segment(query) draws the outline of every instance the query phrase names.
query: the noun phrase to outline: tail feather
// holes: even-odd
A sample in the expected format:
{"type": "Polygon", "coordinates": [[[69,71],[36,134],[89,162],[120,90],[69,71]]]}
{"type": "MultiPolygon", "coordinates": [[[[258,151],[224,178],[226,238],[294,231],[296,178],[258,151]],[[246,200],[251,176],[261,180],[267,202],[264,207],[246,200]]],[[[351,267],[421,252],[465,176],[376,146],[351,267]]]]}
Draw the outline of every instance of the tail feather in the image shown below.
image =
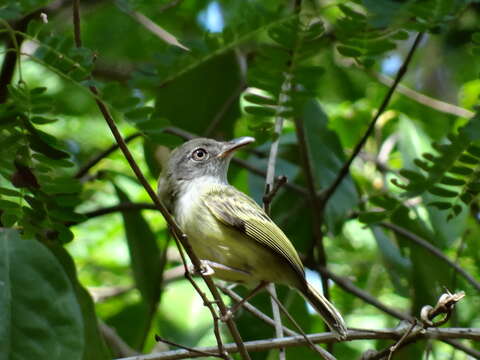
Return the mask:
{"type": "Polygon", "coordinates": [[[307,287],[302,293],[310,303],[317,311],[331,330],[333,332],[337,334],[339,339],[345,339],[347,334],[347,329],[344,321],[341,315],[331,303],[311,285],[312,284],[307,283],[307,287]]]}

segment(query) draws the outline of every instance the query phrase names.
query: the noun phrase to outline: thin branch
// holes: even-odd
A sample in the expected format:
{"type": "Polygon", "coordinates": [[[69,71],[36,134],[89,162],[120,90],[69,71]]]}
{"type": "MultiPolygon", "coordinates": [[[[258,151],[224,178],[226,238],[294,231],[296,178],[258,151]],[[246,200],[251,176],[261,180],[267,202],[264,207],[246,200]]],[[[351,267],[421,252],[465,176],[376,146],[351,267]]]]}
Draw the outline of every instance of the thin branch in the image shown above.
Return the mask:
{"type": "Polygon", "coordinates": [[[305,339],[308,346],[314,351],[320,355],[323,359],[328,360],[336,360],[336,358],[326,350],[317,346],[312,342],[310,340],[301,327],[294,318],[277,298],[276,294],[271,293],[271,297],[277,304],[284,314],[299,332],[301,336],[305,339]]]}
{"type": "Polygon", "coordinates": [[[122,357],[135,356],[139,354],[138,352],[133,349],[127,344],[123,340],[117,333],[115,330],[100,320],[98,324],[100,332],[109,348],[109,349],[113,350],[115,357],[122,357]]]}
{"type": "Polygon", "coordinates": [[[466,346],[460,342],[455,340],[445,339],[442,340],[442,341],[452,346],[453,347],[462,351],[476,359],[480,359],[480,351],[470,348],[466,346]]]}
{"type": "Polygon", "coordinates": [[[224,357],[214,353],[202,351],[176,343],[163,338],[158,335],[155,335],[155,341],[160,342],[186,350],[197,354],[205,356],[218,357],[222,358],[224,357]]]}
{"type": "MultiPolygon", "coordinates": [[[[474,112],[456,105],[452,104],[439,100],[418,92],[398,83],[397,92],[403,95],[420,104],[424,105],[440,112],[452,115],[469,119],[474,116],[474,112]]],[[[368,71],[367,73],[376,79],[381,83],[387,86],[392,86],[394,80],[391,78],[378,72],[368,71]]]]}
{"type": "MultiPolygon", "coordinates": [[[[242,306],[245,310],[249,311],[253,315],[261,320],[267,324],[275,328],[276,322],[257,308],[247,301],[243,301],[242,306]]],[[[239,302],[243,300],[241,296],[240,296],[232,290],[225,286],[217,285],[218,288],[225,294],[231,298],[235,301],[239,302]]],[[[282,326],[282,331],[288,335],[293,336],[298,335],[297,333],[283,325],[282,326]]]]}
{"type": "MultiPolygon", "coordinates": [[[[36,17],[38,17],[42,11],[46,11],[44,7],[25,16],[10,26],[5,22],[6,25],[11,31],[5,45],[5,49],[7,50],[3,59],[2,67],[0,73],[0,104],[5,103],[8,92],[7,86],[11,83],[16,67],[18,61],[20,57],[20,48],[24,38],[21,34],[25,32],[30,21],[36,17]],[[10,49],[14,49],[16,51],[7,51],[10,49]]],[[[58,6],[56,3],[49,6],[58,6]]]]}
{"type": "Polygon", "coordinates": [[[391,230],[402,236],[406,239],[422,247],[434,255],[442,260],[446,263],[461,275],[475,288],[480,292],[480,283],[471,275],[456,263],[450,259],[445,255],[437,248],[425,240],[413,233],[401,227],[391,223],[381,222],[377,224],[391,230]]]}
{"type": "Polygon", "coordinates": [[[344,290],[358,297],[367,303],[392,316],[398,319],[411,321],[414,319],[409,315],[401,312],[382,303],[374,297],[368,293],[361,289],[355,286],[352,282],[345,278],[339,276],[324,267],[317,266],[316,268],[324,277],[329,278],[335,282],[339,286],[344,290]]]}
{"type": "Polygon", "coordinates": [[[204,135],[205,137],[209,137],[217,127],[220,123],[223,118],[237,98],[238,98],[246,87],[245,83],[243,81],[238,87],[225,101],[215,116],[211,121],[207,129],[205,130],[204,135]]]}
{"type": "MultiPolygon", "coordinates": [[[[270,147],[270,151],[267,166],[267,170],[265,182],[265,190],[263,200],[263,207],[268,216],[270,213],[270,204],[277,191],[274,184],[276,159],[277,160],[280,137],[282,133],[284,118],[277,116],[276,120],[274,133],[276,138],[272,143],[270,147]]],[[[283,338],[283,326],[278,305],[275,301],[276,293],[275,285],[273,284],[269,286],[270,292],[270,297],[273,316],[275,323],[275,333],[277,338],[283,338]]],[[[284,348],[279,348],[279,360],[286,360],[286,353],[284,348]]]]}
{"type": "Polygon", "coordinates": [[[121,212],[137,210],[158,210],[157,206],[153,204],[149,203],[141,203],[123,202],[125,203],[120,203],[116,205],[87,212],[82,215],[86,216],[89,219],[109,214],[116,212],[121,212]]]}
{"type": "MultiPolygon", "coordinates": [[[[145,189],[152,200],[167,222],[172,232],[177,243],[182,245],[197,271],[201,270],[201,264],[198,258],[194,253],[192,248],[188,241],[187,237],[180,228],[165,206],[160,200],[140,169],[118,129],[113,118],[105,104],[99,98],[98,89],[93,85],[88,87],[94,96],[97,105],[121,150],[123,154],[139,181],[145,189]]],[[[231,319],[226,323],[234,340],[240,351],[241,356],[245,360],[250,360],[250,357],[245,347],[234,321],[231,319]]],[[[212,280],[208,277],[201,274],[202,278],[212,294],[220,310],[222,317],[227,313],[227,309],[212,280]]],[[[80,26],[80,22],[74,22],[74,26],[80,26]]],[[[74,2],[73,6],[79,5],[74,2]]],[[[77,47],[80,44],[76,43],[77,47]]]]}
{"type": "MultiPolygon", "coordinates": [[[[404,334],[404,329],[391,328],[393,329],[380,329],[373,332],[368,330],[348,330],[347,336],[345,340],[339,340],[333,333],[318,333],[308,335],[309,340],[315,343],[334,343],[344,341],[377,339],[398,340],[404,334]]],[[[420,332],[414,334],[412,340],[417,341],[423,339],[447,340],[456,339],[466,339],[476,341],[480,341],[480,329],[474,328],[427,328],[420,332]]],[[[301,336],[293,336],[280,339],[275,338],[245,342],[246,348],[250,351],[262,351],[284,347],[305,346],[306,340],[301,336]]],[[[200,357],[200,355],[183,350],[176,350],[119,359],[116,360],[170,360],[192,358],[200,357]]],[[[224,346],[229,353],[236,353],[237,349],[235,344],[231,343],[224,346]]],[[[201,351],[212,352],[218,351],[217,347],[200,348],[201,351]]]]}
{"type": "Polygon", "coordinates": [[[275,179],[272,189],[269,192],[264,194],[263,199],[264,207],[266,208],[270,208],[270,205],[274,197],[277,193],[280,188],[287,183],[287,177],[283,175],[279,176],[275,179]]]}
{"type": "Polygon", "coordinates": [[[73,11],[74,34],[74,38],[76,46],[78,48],[82,47],[81,33],[80,12],[80,0],[74,0],[73,11]]]}
{"type": "MultiPolygon", "coordinates": [[[[309,196],[310,205],[312,210],[314,241],[311,242],[312,245],[308,252],[307,266],[314,263],[314,249],[318,248],[318,264],[323,267],[326,267],[327,263],[327,257],[323,241],[323,236],[322,225],[324,221],[324,208],[320,200],[316,195],[316,189],[309,149],[307,143],[303,121],[301,117],[295,117],[295,128],[300,151],[301,160],[306,179],[309,196]]],[[[321,281],[324,295],[327,300],[330,300],[329,286],[328,281],[325,277],[321,276],[321,281]]]]}
{"type": "MultiPolygon", "coordinates": [[[[75,175],[75,178],[79,179],[88,173],[90,169],[94,167],[97,164],[103,159],[107,157],[119,148],[118,143],[115,143],[95,156],[84,165],[78,171],[75,175]]],[[[137,132],[125,138],[125,143],[128,143],[138,137],[142,135],[141,133],[137,132]]]]}
{"type": "MultiPolygon", "coordinates": [[[[184,253],[178,239],[174,237],[182,262],[184,269],[184,277],[189,281],[203,301],[203,305],[208,308],[211,314],[213,323],[213,327],[214,335],[216,339],[218,352],[224,359],[228,359],[228,354],[224,347],[223,341],[221,337],[219,326],[219,317],[217,313],[213,307],[213,303],[209,300],[205,294],[199,287],[192,277],[188,268],[184,253]]],[[[197,268],[197,271],[202,275],[201,269],[197,268]]],[[[204,276],[201,277],[205,278],[204,276]]]]}
{"type": "Polygon", "coordinates": [[[360,151],[366,142],[368,138],[374,129],[376,123],[381,114],[384,112],[388,105],[392,96],[401,80],[407,71],[408,67],[417,48],[423,37],[423,33],[418,33],[412,46],[404,62],[398,71],[392,85],[389,89],[379,108],[364,134],[355,147],[351,155],[347,161],[342,167],[333,183],[321,195],[322,206],[325,207],[331,197],[349,172],[349,169],[353,161],[360,151]]]}

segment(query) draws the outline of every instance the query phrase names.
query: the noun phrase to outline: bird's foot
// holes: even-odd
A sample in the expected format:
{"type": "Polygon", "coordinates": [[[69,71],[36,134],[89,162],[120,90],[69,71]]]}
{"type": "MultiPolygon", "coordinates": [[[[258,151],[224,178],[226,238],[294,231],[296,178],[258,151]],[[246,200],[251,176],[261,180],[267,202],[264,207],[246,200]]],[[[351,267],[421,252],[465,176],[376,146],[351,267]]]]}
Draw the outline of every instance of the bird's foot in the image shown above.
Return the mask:
{"type": "Polygon", "coordinates": [[[213,268],[208,260],[200,260],[201,266],[200,271],[201,275],[206,276],[210,276],[214,274],[215,272],[213,268]]]}
{"type": "Polygon", "coordinates": [[[233,317],[233,312],[229,309],[227,309],[226,313],[220,317],[220,319],[222,322],[226,322],[232,319],[233,317]]]}

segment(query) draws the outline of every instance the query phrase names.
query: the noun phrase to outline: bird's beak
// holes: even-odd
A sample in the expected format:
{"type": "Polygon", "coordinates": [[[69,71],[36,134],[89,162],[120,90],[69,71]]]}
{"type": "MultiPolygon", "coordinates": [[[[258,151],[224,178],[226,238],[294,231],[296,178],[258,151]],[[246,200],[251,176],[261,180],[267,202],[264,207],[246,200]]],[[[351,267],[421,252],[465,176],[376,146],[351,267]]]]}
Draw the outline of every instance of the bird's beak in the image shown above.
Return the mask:
{"type": "Polygon", "coordinates": [[[242,147],[247,145],[255,141],[255,138],[246,136],[248,137],[241,137],[224,143],[223,149],[222,150],[217,156],[217,158],[225,158],[227,157],[235,151],[242,147]]]}

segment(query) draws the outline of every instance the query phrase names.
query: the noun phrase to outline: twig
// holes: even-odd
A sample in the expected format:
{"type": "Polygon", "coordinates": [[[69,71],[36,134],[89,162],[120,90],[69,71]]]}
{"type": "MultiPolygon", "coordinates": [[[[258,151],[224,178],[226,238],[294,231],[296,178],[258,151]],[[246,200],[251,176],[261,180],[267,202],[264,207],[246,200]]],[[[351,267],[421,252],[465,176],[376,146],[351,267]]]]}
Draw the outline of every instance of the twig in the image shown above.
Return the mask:
{"type": "Polygon", "coordinates": [[[165,11],[170,9],[176,6],[183,1],[181,0],[174,0],[170,2],[165,4],[158,9],[158,12],[161,13],[165,12],[165,11]]]}
{"type": "MultiPolygon", "coordinates": [[[[75,175],[75,178],[79,179],[89,172],[90,169],[92,168],[102,160],[118,149],[119,147],[118,143],[115,143],[95,156],[84,165],[78,171],[75,175]]],[[[142,135],[142,134],[138,132],[128,136],[124,140],[126,144],[138,137],[142,135]]],[[[76,0],[74,1],[80,1],[76,0]]]]}
{"type": "Polygon", "coordinates": [[[225,101],[215,116],[211,121],[207,129],[205,130],[204,135],[205,137],[209,137],[213,132],[219,124],[234,102],[241,94],[246,87],[245,83],[243,81],[237,88],[225,101]]]}
{"type": "Polygon", "coordinates": [[[377,224],[391,230],[402,236],[406,239],[411,241],[427,250],[431,253],[436,256],[442,260],[455,270],[461,275],[476,289],[480,292],[480,283],[471,275],[465,270],[457,264],[451,260],[438,249],[427,241],[421,238],[415,234],[401,227],[391,223],[381,222],[377,224]]]}
{"type": "Polygon", "coordinates": [[[87,289],[91,296],[94,302],[97,303],[102,302],[110,298],[122,295],[134,289],[134,286],[130,285],[123,286],[119,286],[101,287],[90,287],[87,289]]]}
{"type": "Polygon", "coordinates": [[[417,322],[413,320],[411,324],[402,336],[395,344],[390,347],[389,348],[389,354],[387,360],[390,360],[394,352],[399,348],[400,348],[407,338],[411,333],[417,324],[417,322]]]}
{"type": "MultiPolygon", "coordinates": [[[[275,328],[276,322],[257,308],[247,301],[243,301],[242,306],[253,315],[263,321],[267,324],[275,328]]],[[[217,285],[218,288],[225,294],[237,302],[242,301],[242,297],[240,296],[232,290],[225,286],[217,285]]],[[[293,336],[298,335],[297,333],[286,327],[282,325],[284,333],[288,335],[293,336]]]]}
{"type": "Polygon", "coordinates": [[[264,194],[263,199],[263,203],[265,208],[269,209],[272,201],[274,197],[277,193],[280,188],[287,183],[287,177],[283,175],[279,176],[275,179],[272,189],[269,192],[264,194]]]}
{"type": "MultiPolygon", "coordinates": [[[[181,243],[187,254],[191,260],[196,270],[200,270],[201,266],[200,262],[194,253],[188,241],[187,237],[180,228],[167,209],[157,196],[155,192],[146,179],[132,155],[126,144],[105,104],[98,98],[98,91],[96,87],[92,85],[89,89],[95,97],[95,101],[122,152],[139,181],[145,189],[152,200],[165,219],[169,226],[177,243],[181,243]]],[[[227,322],[228,328],[240,351],[241,356],[245,360],[250,360],[250,358],[235,324],[231,318],[227,322]]],[[[220,310],[222,316],[226,315],[227,309],[216,288],[212,280],[208,277],[201,275],[203,279],[213,296],[220,310]]],[[[79,22],[74,22],[74,26],[80,26],[79,22]]],[[[75,8],[76,4],[74,1],[73,5],[75,8]]],[[[76,43],[77,47],[80,45],[76,43]]]]}
{"type": "Polygon", "coordinates": [[[476,359],[480,359],[480,351],[470,348],[466,346],[460,342],[455,340],[445,339],[442,340],[442,341],[452,346],[453,347],[462,351],[476,359]]]}
{"type": "Polygon", "coordinates": [[[403,313],[395,309],[391,308],[377,300],[377,299],[363,290],[355,286],[352,282],[345,278],[339,276],[335,274],[326,268],[318,266],[316,268],[323,276],[329,278],[346,291],[358,297],[367,303],[372,305],[384,312],[398,319],[410,321],[414,319],[410,315],[403,313]]]}
{"type": "MultiPolygon", "coordinates": [[[[309,197],[310,205],[312,210],[313,224],[312,223],[314,237],[308,252],[308,257],[306,263],[308,267],[316,263],[314,260],[314,249],[318,248],[318,264],[323,267],[326,267],[327,263],[327,257],[323,242],[323,236],[322,225],[324,221],[324,208],[320,200],[316,195],[316,189],[309,149],[307,143],[303,121],[301,117],[295,117],[295,129],[299,146],[303,169],[304,170],[307,183],[307,188],[310,195],[309,197]]],[[[324,295],[327,300],[330,300],[329,286],[328,281],[325,277],[321,276],[321,281],[324,295]]]]}
{"type": "Polygon", "coordinates": [[[78,48],[82,47],[81,33],[80,12],[80,0],[74,0],[73,9],[73,14],[74,32],[74,36],[76,47],[78,48]]]}
{"type": "Polygon", "coordinates": [[[120,212],[136,210],[158,210],[157,206],[153,204],[149,203],[140,203],[124,202],[113,206],[102,208],[84,213],[82,214],[89,219],[96,217],[105,215],[116,212],[120,212]]]}
{"type": "MultiPolygon", "coordinates": [[[[418,92],[398,83],[397,92],[409,98],[418,103],[426,106],[441,112],[452,115],[469,119],[474,116],[474,112],[456,105],[445,102],[431,97],[418,92]]],[[[376,79],[381,83],[387,86],[392,86],[394,80],[387,76],[377,72],[369,71],[367,73],[376,79]]]]}
{"type": "Polygon", "coordinates": [[[423,33],[418,33],[412,46],[404,62],[398,71],[392,85],[389,89],[379,108],[364,134],[360,140],[356,145],[351,155],[347,161],[342,167],[333,183],[321,194],[321,202],[323,207],[325,207],[328,201],[346,176],[353,161],[364,145],[373,130],[378,119],[387,107],[393,94],[402,78],[406,73],[414,53],[423,37],[423,33]]]}
{"type": "Polygon", "coordinates": [[[100,332],[109,348],[114,352],[113,355],[117,357],[125,357],[138,355],[139,353],[133,349],[120,338],[116,331],[112,328],[100,320],[98,324],[100,332]]]}
{"type": "MultiPolygon", "coordinates": [[[[212,315],[214,334],[216,338],[217,344],[218,353],[226,360],[229,356],[224,347],[220,332],[219,325],[219,318],[214,308],[212,303],[205,294],[199,287],[191,276],[190,272],[188,268],[184,253],[178,239],[174,235],[174,238],[178,248],[184,269],[184,274],[185,278],[189,281],[203,301],[203,305],[207,307],[212,315]]],[[[197,271],[201,274],[201,270],[197,267],[197,271]]]]}
{"type": "MultiPolygon", "coordinates": [[[[390,339],[397,340],[402,336],[403,332],[395,328],[390,329],[380,329],[374,332],[367,330],[348,330],[347,336],[346,340],[339,340],[333,333],[319,333],[307,335],[310,340],[314,343],[334,343],[344,341],[375,339],[390,339]]],[[[454,339],[466,339],[476,341],[480,341],[480,329],[474,328],[429,328],[417,333],[411,341],[417,341],[423,339],[449,340],[454,339]]],[[[263,351],[283,347],[303,346],[306,342],[302,336],[293,336],[280,339],[276,338],[245,342],[246,348],[250,351],[263,351]]],[[[116,360],[170,360],[192,358],[200,357],[200,355],[183,350],[176,350],[119,359],[116,360]]],[[[229,353],[236,353],[237,349],[235,344],[231,343],[224,346],[229,353]]],[[[218,351],[217,347],[205,347],[199,349],[202,351],[213,352],[218,351]]]]}
{"type": "Polygon", "coordinates": [[[210,352],[199,350],[179,344],[168,340],[163,338],[156,334],[154,338],[158,342],[162,342],[166,344],[180,348],[197,354],[205,356],[217,357],[224,358],[218,354],[210,352]]]}
{"type": "Polygon", "coordinates": [[[327,351],[317,346],[310,340],[301,327],[293,317],[278,299],[275,294],[271,293],[271,298],[276,302],[278,306],[289,320],[299,332],[300,334],[305,340],[308,346],[314,351],[320,355],[323,359],[328,360],[336,360],[336,358],[327,351]]]}

